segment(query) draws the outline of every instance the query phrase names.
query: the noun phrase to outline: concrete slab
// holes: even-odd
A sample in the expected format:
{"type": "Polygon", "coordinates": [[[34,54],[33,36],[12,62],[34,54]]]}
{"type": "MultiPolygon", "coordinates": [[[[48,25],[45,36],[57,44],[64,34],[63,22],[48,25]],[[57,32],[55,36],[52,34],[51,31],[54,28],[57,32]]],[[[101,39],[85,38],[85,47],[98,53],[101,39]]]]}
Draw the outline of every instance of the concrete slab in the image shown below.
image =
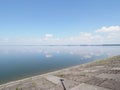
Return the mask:
{"type": "Polygon", "coordinates": [[[83,83],[69,90],[111,90],[109,89],[97,86],[87,84],[83,83]]]}
{"type": "Polygon", "coordinates": [[[99,70],[85,70],[82,72],[89,73],[89,72],[92,73],[97,71],[99,70]]]}
{"type": "Polygon", "coordinates": [[[120,71],[120,67],[116,67],[114,68],[110,69],[112,70],[116,70],[120,71]]]}
{"type": "Polygon", "coordinates": [[[78,85],[78,82],[77,82],[70,80],[69,80],[65,78],[61,78],[56,76],[51,75],[47,75],[43,77],[52,83],[56,84],[58,86],[62,87],[63,90],[64,90],[63,87],[63,85],[61,81],[59,80],[62,79],[63,79],[63,82],[66,89],[68,90],[76,85],[78,85]]]}
{"type": "Polygon", "coordinates": [[[103,74],[105,73],[101,74],[95,77],[97,77],[105,79],[113,79],[117,81],[120,81],[120,74],[103,74]]]}
{"type": "Polygon", "coordinates": [[[62,78],[60,78],[56,76],[51,75],[47,75],[43,77],[45,78],[51,82],[55,84],[60,85],[61,84],[60,79],[64,79],[62,78]]]}

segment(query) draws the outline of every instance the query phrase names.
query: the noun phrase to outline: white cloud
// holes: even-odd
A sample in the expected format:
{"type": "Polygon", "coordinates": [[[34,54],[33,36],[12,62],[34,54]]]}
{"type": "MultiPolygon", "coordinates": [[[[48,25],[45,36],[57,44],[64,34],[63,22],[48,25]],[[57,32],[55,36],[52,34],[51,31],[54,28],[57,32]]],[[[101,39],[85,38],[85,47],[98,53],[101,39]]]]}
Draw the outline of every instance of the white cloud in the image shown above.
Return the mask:
{"type": "Polygon", "coordinates": [[[97,32],[119,32],[120,30],[120,26],[113,26],[105,27],[105,26],[101,28],[96,31],[97,32]]]}
{"type": "Polygon", "coordinates": [[[85,37],[89,37],[93,34],[90,33],[80,32],[80,35],[85,37]]]}
{"type": "Polygon", "coordinates": [[[45,38],[52,38],[54,36],[51,34],[45,34],[45,38]]]}
{"type": "Polygon", "coordinates": [[[25,45],[30,45],[28,44],[35,45],[49,45],[47,44],[54,45],[60,45],[64,44],[62,45],[73,44],[101,44],[106,43],[104,44],[109,43],[120,43],[120,38],[119,40],[120,34],[120,26],[110,26],[108,27],[103,27],[99,29],[98,29],[94,32],[89,33],[85,32],[81,32],[77,35],[75,36],[62,38],[58,37],[53,37],[53,34],[45,34],[45,36],[44,37],[34,38],[26,39],[28,38],[23,39],[25,38],[21,39],[13,39],[15,40],[9,39],[0,39],[0,44],[11,44],[22,45],[20,44],[25,45]]]}

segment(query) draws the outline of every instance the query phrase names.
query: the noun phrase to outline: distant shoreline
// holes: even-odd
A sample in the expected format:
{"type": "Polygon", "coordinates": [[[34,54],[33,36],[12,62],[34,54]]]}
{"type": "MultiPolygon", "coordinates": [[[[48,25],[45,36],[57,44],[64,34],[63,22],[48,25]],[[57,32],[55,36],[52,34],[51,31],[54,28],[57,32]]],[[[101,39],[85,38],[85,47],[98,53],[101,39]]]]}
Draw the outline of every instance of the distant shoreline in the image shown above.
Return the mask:
{"type": "Polygon", "coordinates": [[[1,46],[120,46],[120,44],[86,44],[74,45],[75,44],[71,45],[73,44],[63,45],[54,45],[50,44],[52,45],[0,45],[1,46]]]}

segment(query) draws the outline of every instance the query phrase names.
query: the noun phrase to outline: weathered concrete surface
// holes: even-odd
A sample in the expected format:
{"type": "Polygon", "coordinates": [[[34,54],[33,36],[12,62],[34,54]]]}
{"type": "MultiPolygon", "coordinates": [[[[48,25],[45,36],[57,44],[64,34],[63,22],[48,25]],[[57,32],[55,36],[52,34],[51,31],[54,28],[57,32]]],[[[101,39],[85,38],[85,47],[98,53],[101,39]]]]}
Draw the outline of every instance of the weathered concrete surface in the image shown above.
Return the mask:
{"type": "Polygon", "coordinates": [[[60,85],[61,84],[60,79],[64,79],[62,78],[61,78],[51,75],[45,75],[44,77],[48,80],[55,84],[60,85]]]}
{"type": "Polygon", "coordinates": [[[118,81],[120,81],[120,74],[108,74],[102,73],[104,74],[101,74],[95,77],[97,77],[105,79],[112,79],[118,81]]]}
{"type": "Polygon", "coordinates": [[[53,83],[61,87],[62,89],[63,87],[61,80],[62,79],[66,89],[68,90],[73,87],[75,87],[73,86],[78,84],[78,83],[74,81],[69,80],[64,78],[56,77],[58,76],[49,75],[45,75],[44,78],[53,83]]]}
{"type": "Polygon", "coordinates": [[[96,86],[83,83],[69,90],[111,90],[106,88],[96,86]]]}
{"type": "Polygon", "coordinates": [[[67,90],[120,90],[120,55],[114,57],[102,60],[101,60],[86,64],[75,66],[68,68],[64,69],[49,73],[32,77],[27,78],[22,80],[12,82],[1,85],[0,86],[0,90],[64,90],[60,81],[61,78],[64,79],[64,83],[67,90]]]}

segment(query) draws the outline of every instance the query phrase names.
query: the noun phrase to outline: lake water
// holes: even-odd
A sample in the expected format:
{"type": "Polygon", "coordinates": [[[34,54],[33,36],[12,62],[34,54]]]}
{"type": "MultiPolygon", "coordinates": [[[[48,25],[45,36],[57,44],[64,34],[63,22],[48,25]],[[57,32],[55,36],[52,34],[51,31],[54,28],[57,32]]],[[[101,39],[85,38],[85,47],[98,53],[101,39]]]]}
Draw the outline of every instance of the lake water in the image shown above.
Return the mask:
{"type": "Polygon", "coordinates": [[[89,62],[100,59],[117,55],[120,55],[120,46],[0,46],[0,84],[15,80],[20,79],[31,76],[36,75],[42,74],[48,72],[53,71],[64,68],[72,66],[89,62]]]}

